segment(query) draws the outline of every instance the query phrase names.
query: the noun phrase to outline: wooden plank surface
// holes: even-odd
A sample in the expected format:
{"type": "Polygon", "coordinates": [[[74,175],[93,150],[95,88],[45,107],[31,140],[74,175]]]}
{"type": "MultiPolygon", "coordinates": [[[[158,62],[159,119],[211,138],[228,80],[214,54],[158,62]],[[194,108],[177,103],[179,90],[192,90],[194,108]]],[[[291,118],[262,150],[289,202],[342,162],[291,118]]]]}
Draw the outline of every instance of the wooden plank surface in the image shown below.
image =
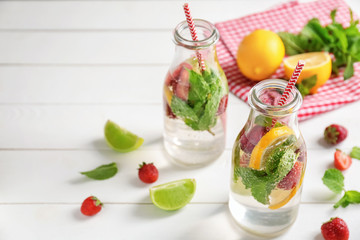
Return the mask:
{"type": "MultiPolygon", "coordinates": [[[[229,100],[227,141],[225,153],[214,163],[203,168],[190,169],[175,165],[166,158],[162,144],[162,83],[173,55],[172,30],[177,23],[183,19],[181,8],[183,1],[1,1],[0,6],[0,210],[0,239],[112,239],[144,239],[143,231],[151,239],[258,239],[248,235],[238,228],[232,220],[227,207],[231,151],[234,140],[248,117],[249,107],[243,102],[231,95],[229,100]],[[145,185],[137,179],[137,165],[143,161],[152,161],[160,168],[160,178],[156,184],[183,178],[195,178],[198,184],[196,194],[192,202],[182,210],[175,212],[163,212],[150,203],[148,188],[153,185],[145,185]],[[108,148],[103,137],[103,127],[107,119],[111,119],[130,130],[145,138],[145,144],[137,151],[126,154],[116,153],[108,148]],[[114,178],[103,181],[88,180],[78,173],[113,161],[118,164],[119,172],[114,178]],[[97,217],[87,218],[79,213],[80,202],[91,194],[97,195],[106,204],[103,210],[97,217]]],[[[332,123],[341,123],[349,129],[348,139],[337,147],[349,152],[352,147],[360,144],[359,125],[360,113],[360,103],[354,103],[299,124],[308,148],[308,166],[305,178],[299,217],[288,233],[277,239],[322,239],[319,226],[331,217],[338,216],[344,218],[349,226],[351,239],[360,239],[360,231],[357,227],[360,206],[351,206],[335,210],[331,206],[340,196],[335,196],[322,184],[321,177],[327,168],[332,167],[334,147],[326,145],[322,139],[323,128],[332,123]]],[[[238,17],[272,7],[280,1],[274,0],[264,0],[242,1],[190,1],[194,16],[216,22],[238,17]]],[[[360,190],[359,161],[354,160],[352,167],[344,173],[346,189],[360,190]]],[[[348,0],[348,4],[359,14],[360,1],[348,0]]]]}

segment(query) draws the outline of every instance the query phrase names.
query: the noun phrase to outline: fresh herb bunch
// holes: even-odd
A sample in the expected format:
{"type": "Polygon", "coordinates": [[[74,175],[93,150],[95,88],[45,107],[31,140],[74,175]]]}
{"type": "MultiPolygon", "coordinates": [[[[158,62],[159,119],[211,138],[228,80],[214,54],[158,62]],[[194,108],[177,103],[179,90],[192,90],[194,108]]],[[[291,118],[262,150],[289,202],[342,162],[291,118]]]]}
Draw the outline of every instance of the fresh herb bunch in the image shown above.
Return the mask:
{"type": "MultiPolygon", "coordinates": [[[[338,74],[338,69],[341,67],[345,67],[344,76],[344,80],[351,78],[354,74],[354,70],[353,63],[359,61],[360,61],[360,33],[358,27],[359,20],[354,21],[352,12],[350,8],[350,23],[349,27],[345,28],[335,20],[336,14],[336,9],[331,11],[330,16],[332,20],[332,23],[326,26],[321,26],[319,19],[315,18],[312,19],[307,23],[299,34],[294,34],[286,32],[279,32],[278,34],[282,40],[285,46],[286,54],[290,56],[293,55],[309,52],[326,51],[334,54],[335,59],[332,64],[332,69],[333,73],[338,74]]],[[[313,85],[313,80],[308,82],[313,85]]]]}
{"type": "Polygon", "coordinates": [[[208,131],[213,134],[210,129],[215,126],[217,119],[216,115],[221,99],[226,93],[220,77],[212,70],[199,73],[193,70],[187,70],[189,73],[189,79],[190,87],[187,101],[182,100],[174,95],[172,99],[170,107],[174,114],[184,120],[185,124],[195,130],[208,131]]]}

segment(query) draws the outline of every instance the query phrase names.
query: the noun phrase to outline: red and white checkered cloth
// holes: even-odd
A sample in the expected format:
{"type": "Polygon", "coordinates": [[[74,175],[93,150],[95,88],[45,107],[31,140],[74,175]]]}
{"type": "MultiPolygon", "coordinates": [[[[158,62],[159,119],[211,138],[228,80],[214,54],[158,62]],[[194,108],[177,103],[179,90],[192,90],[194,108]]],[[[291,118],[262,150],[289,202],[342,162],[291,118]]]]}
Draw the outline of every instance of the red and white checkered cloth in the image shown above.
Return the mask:
{"type": "MultiPolygon", "coordinates": [[[[220,63],[227,77],[230,91],[242,100],[247,101],[247,96],[249,91],[256,83],[246,78],[239,72],[236,61],[236,56],[238,45],[246,35],[257,29],[267,29],[276,32],[285,31],[293,33],[297,33],[301,31],[304,25],[312,18],[317,17],[323,25],[331,24],[330,13],[333,9],[337,8],[336,20],[348,27],[350,19],[349,8],[343,0],[320,0],[315,2],[301,3],[293,1],[277,6],[269,10],[240,18],[215,24],[220,33],[220,40],[217,45],[217,52],[220,63]]],[[[350,80],[343,81],[342,71],[338,77],[332,76],[325,85],[318,89],[318,93],[311,95],[305,97],[303,104],[298,113],[299,121],[304,120],[319,114],[333,110],[343,105],[360,99],[360,64],[356,63],[354,67],[355,71],[354,75],[350,80]]],[[[284,78],[284,72],[282,64],[270,78],[284,78]]]]}

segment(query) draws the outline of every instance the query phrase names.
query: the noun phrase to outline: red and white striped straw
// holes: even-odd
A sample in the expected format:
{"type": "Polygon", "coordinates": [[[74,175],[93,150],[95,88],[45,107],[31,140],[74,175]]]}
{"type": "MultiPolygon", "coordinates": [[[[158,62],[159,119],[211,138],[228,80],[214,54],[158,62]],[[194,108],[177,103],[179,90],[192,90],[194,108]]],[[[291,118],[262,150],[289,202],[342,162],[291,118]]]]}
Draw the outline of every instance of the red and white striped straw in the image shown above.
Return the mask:
{"type": "Polygon", "coordinates": [[[286,87],[278,104],[280,106],[284,105],[289,96],[292,89],[295,85],[300,75],[300,74],[304,67],[305,63],[305,61],[301,60],[299,60],[295,69],[286,87]]]}
{"type": "MultiPolygon", "coordinates": [[[[276,105],[283,106],[290,95],[290,93],[292,89],[295,85],[300,75],[300,74],[304,67],[305,63],[305,61],[301,60],[299,60],[289,81],[286,87],[278,104],[276,105]]],[[[274,127],[276,120],[274,117],[272,120],[272,127],[274,127]]]]}
{"type": "MultiPolygon", "coordinates": [[[[194,24],[193,19],[191,16],[190,11],[188,4],[189,3],[185,3],[183,7],[184,9],[185,14],[188,25],[193,41],[198,41],[198,39],[196,31],[194,24]]],[[[202,71],[204,71],[206,70],[204,61],[202,56],[200,52],[196,51],[196,53],[200,67],[201,67],[202,71]]]]}

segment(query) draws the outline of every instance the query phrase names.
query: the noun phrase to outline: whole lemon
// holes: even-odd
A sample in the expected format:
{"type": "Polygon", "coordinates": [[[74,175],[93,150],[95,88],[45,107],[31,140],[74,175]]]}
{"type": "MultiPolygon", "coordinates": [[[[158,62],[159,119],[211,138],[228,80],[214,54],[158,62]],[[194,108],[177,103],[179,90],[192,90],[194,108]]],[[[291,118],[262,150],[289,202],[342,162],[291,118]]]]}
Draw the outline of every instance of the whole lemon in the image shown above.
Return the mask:
{"type": "Polygon", "coordinates": [[[285,55],[285,48],[283,43],[280,37],[275,33],[268,30],[260,29],[254,31],[250,34],[246,36],[240,44],[238,49],[237,56],[237,63],[240,70],[246,77],[252,80],[256,81],[260,81],[265,79],[275,72],[280,65],[285,55]]]}

